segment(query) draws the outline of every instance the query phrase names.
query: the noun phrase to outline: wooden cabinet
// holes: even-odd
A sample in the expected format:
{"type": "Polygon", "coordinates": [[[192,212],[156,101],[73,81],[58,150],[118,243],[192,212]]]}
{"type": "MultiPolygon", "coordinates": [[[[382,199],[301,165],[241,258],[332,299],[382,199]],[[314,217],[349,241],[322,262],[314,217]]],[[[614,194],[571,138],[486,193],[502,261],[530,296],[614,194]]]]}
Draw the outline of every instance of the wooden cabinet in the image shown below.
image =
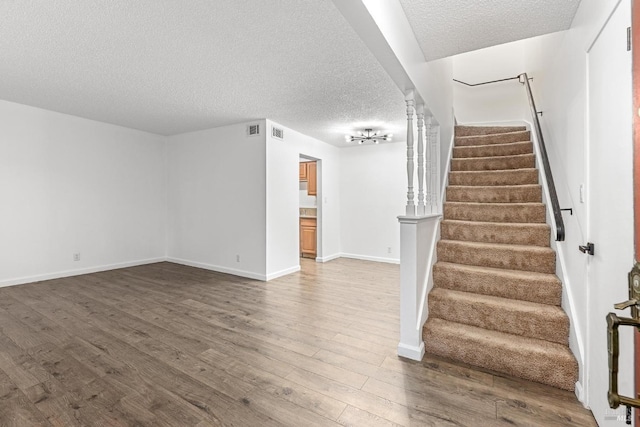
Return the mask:
{"type": "Polygon", "coordinates": [[[307,181],[308,183],[307,189],[308,195],[313,196],[317,195],[317,169],[316,162],[300,162],[299,165],[299,181],[307,181]]]}
{"type": "Polygon", "coordinates": [[[313,196],[317,195],[317,175],[316,162],[308,162],[307,165],[307,171],[308,191],[308,195],[313,196]]]}
{"type": "Polygon", "coordinates": [[[300,218],[300,248],[301,256],[307,258],[316,258],[316,218],[300,218]]]}
{"type": "Polygon", "coordinates": [[[307,173],[308,167],[307,169],[307,164],[306,162],[303,162],[299,163],[299,180],[302,181],[307,181],[307,177],[308,177],[307,173]]]}

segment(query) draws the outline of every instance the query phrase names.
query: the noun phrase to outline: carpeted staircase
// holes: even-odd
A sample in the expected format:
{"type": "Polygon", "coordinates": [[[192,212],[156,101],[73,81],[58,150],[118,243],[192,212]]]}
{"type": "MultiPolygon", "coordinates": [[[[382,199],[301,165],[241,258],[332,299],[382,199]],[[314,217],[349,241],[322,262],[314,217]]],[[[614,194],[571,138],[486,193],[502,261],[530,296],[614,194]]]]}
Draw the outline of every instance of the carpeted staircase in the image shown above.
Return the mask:
{"type": "Polygon", "coordinates": [[[572,391],[577,378],[577,362],[568,347],[569,321],[561,306],[562,285],[555,274],[556,254],[550,247],[550,228],[546,223],[546,212],[543,204],[530,134],[524,127],[479,127],[457,126],[440,240],[437,247],[437,262],[433,268],[434,288],[429,295],[429,318],[422,331],[427,352],[509,375],[535,381],[572,391]]]}

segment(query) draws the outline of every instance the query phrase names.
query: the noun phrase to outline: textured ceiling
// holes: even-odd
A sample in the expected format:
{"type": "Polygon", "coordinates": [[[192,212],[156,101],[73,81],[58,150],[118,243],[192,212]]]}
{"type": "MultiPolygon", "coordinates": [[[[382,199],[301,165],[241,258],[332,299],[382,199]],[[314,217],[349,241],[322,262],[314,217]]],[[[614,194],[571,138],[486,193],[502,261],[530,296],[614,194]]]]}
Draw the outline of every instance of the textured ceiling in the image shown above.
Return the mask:
{"type": "Polygon", "coordinates": [[[580,0],[399,0],[403,8],[427,61],[505,43],[568,29],[577,10],[580,0]]]}
{"type": "Polygon", "coordinates": [[[0,1],[0,99],[34,106],[165,135],[175,134],[261,118],[268,118],[306,134],[339,146],[344,146],[344,132],[377,123],[379,128],[399,134],[405,125],[403,96],[330,0],[189,0],[98,0],[94,1],[56,0],[7,1],[0,1]]]}

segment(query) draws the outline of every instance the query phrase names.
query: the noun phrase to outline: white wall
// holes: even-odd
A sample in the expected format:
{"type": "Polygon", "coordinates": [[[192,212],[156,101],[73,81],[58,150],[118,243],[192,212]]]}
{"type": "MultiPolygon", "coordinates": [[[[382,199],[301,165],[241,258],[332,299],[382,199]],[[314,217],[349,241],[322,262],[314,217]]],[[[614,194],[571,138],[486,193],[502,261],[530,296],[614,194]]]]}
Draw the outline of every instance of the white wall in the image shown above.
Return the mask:
{"type": "Polygon", "coordinates": [[[406,143],[388,143],[376,145],[362,145],[340,149],[341,189],[340,213],[342,234],[342,256],[388,262],[399,262],[400,254],[400,228],[397,217],[404,214],[404,208],[406,204],[406,143]]]}
{"type": "Polygon", "coordinates": [[[165,139],[160,136],[0,100],[0,196],[2,203],[0,214],[0,285],[21,283],[137,264],[163,259],[165,254],[166,187],[165,182],[165,139]],[[73,253],[81,253],[80,261],[73,261],[73,253]]]}
{"type": "Polygon", "coordinates": [[[318,212],[317,247],[317,256],[320,261],[332,259],[340,255],[340,172],[339,157],[340,149],[268,120],[267,127],[266,181],[267,267],[267,277],[272,278],[299,269],[299,155],[319,160],[317,164],[318,169],[317,184],[318,191],[317,208],[318,212]],[[270,128],[274,125],[284,130],[284,140],[272,138],[270,128]]]}
{"type": "Polygon", "coordinates": [[[169,212],[168,233],[168,258],[178,262],[252,278],[266,279],[266,173],[265,120],[260,122],[262,129],[259,137],[248,137],[244,123],[168,137],[168,170],[169,176],[168,199],[169,212]]]}
{"type": "MultiPolygon", "coordinates": [[[[535,86],[541,77],[539,68],[540,56],[545,53],[540,50],[540,46],[546,46],[554,52],[553,48],[564,36],[564,32],[559,32],[482,49],[457,55],[452,58],[454,79],[472,84],[514,77],[524,72],[535,79],[530,83],[535,86]]],[[[459,123],[482,123],[518,121],[525,120],[531,121],[531,115],[525,90],[516,79],[482,86],[469,87],[459,83],[454,83],[453,94],[456,118],[459,123]]]]}

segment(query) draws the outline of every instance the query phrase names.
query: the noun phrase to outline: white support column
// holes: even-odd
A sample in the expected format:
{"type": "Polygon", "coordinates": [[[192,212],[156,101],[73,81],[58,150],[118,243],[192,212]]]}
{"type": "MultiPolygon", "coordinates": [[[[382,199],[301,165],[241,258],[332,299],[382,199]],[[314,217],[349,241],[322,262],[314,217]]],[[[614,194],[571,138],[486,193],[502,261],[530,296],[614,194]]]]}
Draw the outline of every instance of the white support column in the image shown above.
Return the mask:
{"type": "Polygon", "coordinates": [[[407,168],[408,186],[406,212],[406,216],[413,217],[416,215],[416,208],[414,200],[414,152],[413,129],[414,94],[412,90],[405,96],[407,119],[407,168]]]}
{"type": "Polygon", "coordinates": [[[434,258],[435,244],[441,215],[427,215],[422,217],[399,217],[401,246],[400,253],[401,262],[400,267],[400,341],[397,348],[397,355],[414,360],[421,360],[425,351],[422,335],[422,327],[428,315],[427,297],[430,273],[434,258]]]}
{"type": "Polygon", "coordinates": [[[431,213],[439,213],[440,193],[440,184],[439,186],[440,178],[439,171],[440,167],[439,152],[439,126],[432,126],[431,133],[432,131],[430,148],[431,154],[431,184],[432,188],[431,213]]]}
{"type": "Polygon", "coordinates": [[[432,117],[428,116],[426,119],[426,147],[425,151],[426,163],[426,175],[425,179],[426,183],[426,212],[432,213],[433,211],[431,207],[433,198],[432,177],[431,171],[432,167],[431,143],[432,139],[432,135],[431,131],[432,127],[432,117]]]}
{"type": "Polygon", "coordinates": [[[417,125],[418,135],[417,153],[418,159],[417,158],[418,170],[418,195],[417,216],[424,216],[426,212],[425,205],[425,194],[424,190],[425,178],[424,133],[424,104],[418,104],[416,108],[417,125]]]}

